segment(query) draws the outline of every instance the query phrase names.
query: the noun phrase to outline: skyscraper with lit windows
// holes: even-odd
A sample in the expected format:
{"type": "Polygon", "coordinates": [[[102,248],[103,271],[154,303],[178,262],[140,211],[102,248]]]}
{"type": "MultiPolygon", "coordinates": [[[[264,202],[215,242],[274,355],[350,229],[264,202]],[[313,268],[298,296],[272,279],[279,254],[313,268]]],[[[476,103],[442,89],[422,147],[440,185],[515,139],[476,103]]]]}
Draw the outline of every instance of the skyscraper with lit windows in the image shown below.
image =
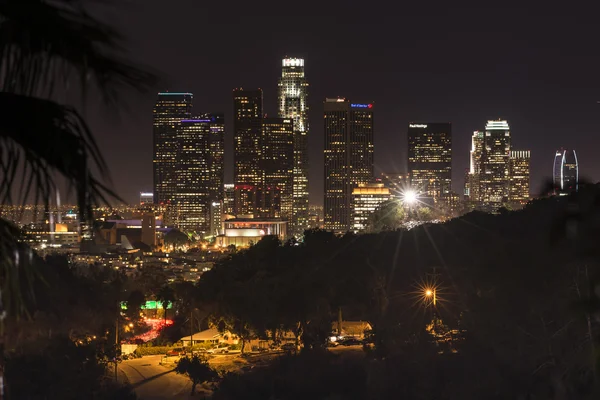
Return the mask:
{"type": "Polygon", "coordinates": [[[220,203],[223,195],[223,146],[224,118],[222,114],[204,114],[192,119],[184,119],[180,121],[178,129],[178,147],[176,189],[174,205],[177,226],[184,232],[193,232],[204,234],[211,232],[211,206],[213,202],[220,203]]]}
{"type": "Polygon", "coordinates": [[[530,150],[510,150],[509,169],[509,201],[514,205],[525,205],[530,199],[530,150]]]}
{"type": "Polygon", "coordinates": [[[479,177],[479,186],[481,207],[489,211],[496,211],[509,197],[510,179],[509,170],[509,163],[511,147],[511,140],[510,127],[506,120],[494,120],[487,122],[484,133],[481,158],[481,167],[479,177]]]}
{"type": "Polygon", "coordinates": [[[153,145],[154,149],[153,166],[153,181],[154,191],[153,196],[155,204],[170,204],[174,199],[176,188],[176,183],[179,143],[177,135],[180,121],[192,117],[192,103],[193,97],[192,93],[163,92],[158,94],[158,98],[153,110],[153,145]]]}
{"type": "Polygon", "coordinates": [[[282,60],[282,73],[278,85],[279,109],[279,117],[293,120],[294,130],[294,140],[293,199],[291,232],[296,235],[302,234],[304,230],[308,228],[309,204],[308,179],[308,134],[309,130],[308,115],[308,83],[305,78],[304,59],[287,57],[282,60]]]}
{"type": "Polygon", "coordinates": [[[575,150],[569,150],[561,149],[556,152],[554,160],[553,176],[554,178],[554,189],[556,194],[568,194],[578,190],[578,160],[575,150]]]}
{"type": "Polygon", "coordinates": [[[345,232],[351,229],[353,212],[352,201],[352,190],[360,185],[373,181],[374,151],[374,105],[367,103],[354,103],[342,98],[327,98],[324,103],[325,162],[324,169],[325,180],[324,207],[324,228],[336,232],[345,232]]]}
{"type": "Polygon", "coordinates": [[[411,188],[418,192],[420,196],[430,197],[437,201],[449,195],[451,191],[452,165],[452,135],[450,123],[410,123],[408,129],[408,170],[411,188]]]}
{"type": "Polygon", "coordinates": [[[263,94],[261,89],[251,90],[239,89],[233,90],[234,116],[234,184],[236,188],[235,209],[236,215],[250,215],[253,211],[247,197],[238,195],[246,190],[261,184],[262,180],[262,173],[260,168],[262,133],[263,105],[263,94]],[[237,187],[244,188],[244,190],[237,190],[237,187]]]}
{"type": "MultiPolygon", "coordinates": [[[[263,118],[263,137],[262,146],[261,169],[263,173],[263,185],[266,189],[265,194],[272,190],[274,195],[279,197],[279,204],[278,209],[272,211],[273,216],[284,218],[291,222],[292,218],[293,204],[294,135],[293,124],[292,119],[284,118],[263,118]]],[[[263,209],[267,209],[272,206],[267,201],[273,197],[264,195],[263,199],[267,202],[263,205],[263,209]]]]}
{"type": "Polygon", "coordinates": [[[471,142],[472,144],[470,152],[470,167],[465,176],[465,194],[466,198],[470,203],[471,207],[476,207],[481,199],[480,193],[479,182],[481,167],[483,147],[484,132],[480,131],[474,131],[471,142]]]}

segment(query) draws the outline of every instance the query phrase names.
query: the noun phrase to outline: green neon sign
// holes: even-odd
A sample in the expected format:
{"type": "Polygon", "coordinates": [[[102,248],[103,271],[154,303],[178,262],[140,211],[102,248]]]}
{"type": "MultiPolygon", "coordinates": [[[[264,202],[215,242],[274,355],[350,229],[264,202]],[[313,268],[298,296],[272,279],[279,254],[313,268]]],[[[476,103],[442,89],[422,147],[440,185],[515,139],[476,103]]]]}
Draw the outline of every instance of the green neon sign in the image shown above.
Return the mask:
{"type": "MultiPolygon", "coordinates": [[[[150,301],[146,301],[145,305],[142,305],[141,309],[148,309],[152,310],[157,309],[163,309],[162,303],[155,300],[148,300],[150,301]]],[[[126,311],[127,307],[127,303],[125,302],[121,302],[121,309],[126,311]]],[[[167,308],[168,309],[172,309],[172,303],[168,301],[167,308]]]]}

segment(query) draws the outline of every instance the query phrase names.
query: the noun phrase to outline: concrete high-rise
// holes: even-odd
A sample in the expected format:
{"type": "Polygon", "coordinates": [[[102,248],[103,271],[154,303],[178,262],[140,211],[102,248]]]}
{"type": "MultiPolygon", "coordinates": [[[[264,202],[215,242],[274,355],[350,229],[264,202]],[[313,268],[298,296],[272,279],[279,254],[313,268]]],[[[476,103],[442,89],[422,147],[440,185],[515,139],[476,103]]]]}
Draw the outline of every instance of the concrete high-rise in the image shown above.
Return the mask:
{"type": "Polygon", "coordinates": [[[509,169],[509,179],[510,183],[509,188],[509,202],[515,206],[524,205],[529,201],[530,197],[530,151],[526,150],[510,150],[509,169]]]}
{"type": "Polygon", "coordinates": [[[308,83],[305,78],[304,59],[287,57],[282,60],[282,71],[278,86],[279,108],[279,117],[293,120],[294,139],[293,198],[291,232],[295,235],[300,235],[308,228],[309,204],[308,179],[308,135],[309,131],[308,114],[308,83]]]}
{"type": "Polygon", "coordinates": [[[180,121],[178,131],[178,151],[175,205],[175,214],[178,227],[185,232],[194,232],[205,234],[211,232],[211,203],[222,201],[223,173],[223,143],[224,121],[223,114],[205,114],[193,119],[184,119],[180,121]]]}
{"type": "Polygon", "coordinates": [[[479,187],[479,179],[481,171],[481,167],[483,148],[484,136],[484,132],[480,131],[475,131],[472,136],[472,144],[470,152],[470,167],[465,177],[465,195],[472,206],[476,206],[481,199],[479,187]]]}
{"type": "Polygon", "coordinates": [[[154,149],[153,166],[153,174],[154,190],[153,197],[155,203],[167,205],[174,201],[176,189],[176,184],[179,142],[177,137],[179,122],[183,119],[189,119],[192,114],[192,103],[193,97],[192,93],[163,92],[158,94],[158,98],[153,111],[153,145],[154,149]]]}
{"type": "Polygon", "coordinates": [[[410,123],[408,129],[408,170],[411,188],[424,197],[429,197],[437,201],[449,195],[451,191],[452,165],[452,135],[450,123],[431,123],[410,123]]]}
{"type": "Polygon", "coordinates": [[[346,232],[352,228],[352,190],[360,185],[373,181],[374,151],[374,104],[368,104],[354,103],[342,98],[333,99],[327,98],[324,103],[324,134],[325,144],[324,154],[325,158],[324,167],[324,228],[336,232],[346,232]]]}
{"type": "MultiPolygon", "coordinates": [[[[293,192],[294,176],[293,172],[294,168],[294,132],[292,119],[286,118],[263,118],[263,125],[262,153],[261,162],[261,168],[263,175],[263,180],[262,184],[266,189],[265,194],[270,191],[279,197],[279,204],[278,208],[268,212],[276,217],[280,217],[291,221],[293,216],[293,192]]],[[[267,201],[273,196],[262,196],[266,203],[262,205],[263,209],[267,210],[276,206],[271,204],[267,201]]]]}
{"type": "Polygon", "coordinates": [[[235,184],[223,184],[223,215],[235,216],[235,184]]]}
{"type": "Polygon", "coordinates": [[[553,176],[554,180],[554,189],[556,194],[568,194],[578,190],[578,181],[579,177],[578,172],[578,159],[575,150],[569,150],[561,149],[556,152],[554,160],[553,176]]]}
{"type": "Polygon", "coordinates": [[[496,211],[509,197],[509,162],[511,146],[511,137],[509,125],[506,120],[496,120],[487,122],[483,139],[481,159],[481,167],[479,175],[479,180],[480,202],[482,207],[490,211],[496,211]]]}
{"type": "MultiPolygon", "coordinates": [[[[233,92],[234,114],[234,184],[236,187],[246,187],[250,186],[255,187],[261,184],[262,176],[260,166],[262,134],[263,104],[263,93],[261,89],[252,90],[236,89],[233,92]]],[[[242,198],[238,196],[235,200],[235,209],[236,215],[242,215],[251,214],[250,205],[242,198]]]]}

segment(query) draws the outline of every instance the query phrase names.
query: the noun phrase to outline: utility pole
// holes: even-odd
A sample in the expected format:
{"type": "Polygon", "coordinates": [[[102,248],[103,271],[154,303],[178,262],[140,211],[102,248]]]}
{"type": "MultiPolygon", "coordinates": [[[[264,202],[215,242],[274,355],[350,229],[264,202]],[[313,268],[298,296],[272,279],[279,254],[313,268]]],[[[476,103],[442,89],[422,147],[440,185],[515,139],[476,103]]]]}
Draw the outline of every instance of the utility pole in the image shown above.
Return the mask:
{"type": "Polygon", "coordinates": [[[190,305],[190,347],[191,356],[193,357],[193,307],[190,305]]]}
{"type": "Polygon", "coordinates": [[[117,313],[117,316],[115,326],[115,356],[114,354],[115,360],[115,382],[118,383],[118,364],[117,355],[119,348],[119,316],[117,313]]]}

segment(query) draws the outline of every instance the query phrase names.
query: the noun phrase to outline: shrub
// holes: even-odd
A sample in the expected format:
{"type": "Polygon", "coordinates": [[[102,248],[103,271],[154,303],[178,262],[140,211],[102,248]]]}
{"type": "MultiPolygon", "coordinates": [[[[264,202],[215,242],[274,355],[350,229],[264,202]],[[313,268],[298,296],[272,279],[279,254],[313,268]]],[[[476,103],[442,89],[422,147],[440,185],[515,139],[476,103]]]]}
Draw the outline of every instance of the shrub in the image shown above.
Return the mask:
{"type": "Polygon", "coordinates": [[[167,346],[139,346],[134,352],[135,354],[139,356],[160,355],[164,355],[170,350],[174,348],[175,347],[167,346]]]}

